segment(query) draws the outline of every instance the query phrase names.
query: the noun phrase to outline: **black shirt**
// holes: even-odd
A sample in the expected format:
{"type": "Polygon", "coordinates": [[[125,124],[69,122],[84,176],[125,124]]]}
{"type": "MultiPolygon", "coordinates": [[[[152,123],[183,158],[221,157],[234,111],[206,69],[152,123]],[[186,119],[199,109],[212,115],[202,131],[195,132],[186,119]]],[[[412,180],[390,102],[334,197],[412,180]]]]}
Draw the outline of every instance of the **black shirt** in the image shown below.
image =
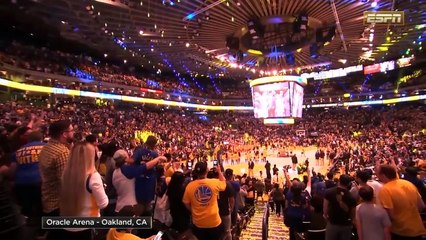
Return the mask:
{"type": "Polygon", "coordinates": [[[356,200],[353,198],[348,190],[338,187],[332,187],[334,188],[327,189],[325,193],[325,199],[329,201],[328,210],[328,214],[329,222],[334,225],[351,225],[351,212],[354,207],[356,207],[356,200]],[[342,194],[342,200],[348,207],[350,211],[346,211],[340,207],[336,197],[338,194],[342,194]]]}
{"type": "Polygon", "coordinates": [[[332,188],[336,186],[336,183],[332,180],[326,180],[325,183],[327,189],[332,188]]]}
{"type": "Polygon", "coordinates": [[[235,194],[233,193],[235,192],[231,183],[227,181],[225,191],[221,191],[219,194],[218,204],[219,208],[219,212],[220,216],[226,216],[230,214],[229,198],[233,198],[235,194]]]}

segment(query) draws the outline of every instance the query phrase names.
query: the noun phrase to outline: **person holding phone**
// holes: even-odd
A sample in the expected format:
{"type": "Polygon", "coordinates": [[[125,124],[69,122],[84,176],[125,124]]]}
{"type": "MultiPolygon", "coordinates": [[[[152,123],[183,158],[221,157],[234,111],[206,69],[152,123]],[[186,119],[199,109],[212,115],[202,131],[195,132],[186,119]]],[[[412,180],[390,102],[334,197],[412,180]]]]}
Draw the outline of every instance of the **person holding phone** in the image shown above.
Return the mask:
{"type": "Polygon", "coordinates": [[[207,162],[197,162],[193,171],[197,173],[197,180],[190,182],[187,186],[184,194],[183,201],[187,209],[191,212],[193,223],[193,233],[198,239],[209,240],[218,240],[223,236],[224,232],[222,221],[219,214],[218,199],[219,192],[226,190],[226,180],[222,172],[220,167],[216,168],[218,175],[218,179],[206,179],[208,171],[207,162]]]}

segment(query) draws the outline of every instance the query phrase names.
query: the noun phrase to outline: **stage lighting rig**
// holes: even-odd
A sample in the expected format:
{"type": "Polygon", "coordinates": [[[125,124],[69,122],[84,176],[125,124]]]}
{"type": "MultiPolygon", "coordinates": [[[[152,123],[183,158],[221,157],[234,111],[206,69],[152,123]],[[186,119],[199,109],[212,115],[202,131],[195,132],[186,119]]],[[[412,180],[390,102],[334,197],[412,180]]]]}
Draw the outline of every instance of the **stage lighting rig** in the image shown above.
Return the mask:
{"type": "Polygon", "coordinates": [[[313,43],[310,47],[310,55],[312,59],[317,59],[319,57],[319,53],[318,52],[319,48],[318,43],[313,43]]]}
{"type": "Polygon", "coordinates": [[[174,0],[162,0],[162,4],[166,6],[174,6],[175,4],[174,0]]]}
{"type": "Polygon", "coordinates": [[[296,65],[295,64],[295,58],[293,52],[286,54],[285,57],[287,65],[292,66],[296,65]]]}
{"type": "Polygon", "coordinates": [[[254,19],[252,19],[247,22],[248,30],[249,33],[252,39],[256,40],[263,37],[263,35],[264,31],[262,26],[261,25],[258,20],[254,19]]]}
{"type": "Polygon", "coordinates": [[[308,15],[304,13],[300,13],[296,18],[293,24],[293,30],[295,33],[299,33],[303,31],[306,31],[308,27],[308,15]]]}

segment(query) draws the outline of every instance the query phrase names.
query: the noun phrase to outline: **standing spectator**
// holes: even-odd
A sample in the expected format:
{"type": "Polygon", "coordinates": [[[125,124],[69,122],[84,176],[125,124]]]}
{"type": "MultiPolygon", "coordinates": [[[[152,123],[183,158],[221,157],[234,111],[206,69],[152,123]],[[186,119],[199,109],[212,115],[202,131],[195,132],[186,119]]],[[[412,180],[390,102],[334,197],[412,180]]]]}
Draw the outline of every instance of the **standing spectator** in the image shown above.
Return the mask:
{"type": "Polygon", "coordinates": [[[378,199],[387,212],[392,222],[391,233],[392,231],[392,239],[421,239],[426,232],[421,218],[419,212],[424,208],[424,204],[415,186],[411,183],[405,180],[398,179],[395,167],[390,165],[381,165],[378,169],[378,177],[384,184],[378,195],[378,199]]]}
{"type": "Polygon", "coordinates": [[[266,173],[267,177],[265,178],[270,179],[271,179],[271,165],[267,159],[265,166],[266,173]]]}
{"type": "Polygon", "coordinates": [[[295,153],[291,158],[292,162],[292,166],[294,170],[295,169],[297,168],[298,161],[298,159],[295,153]]]}
{"type": "Polygon", "coordinates": [[[272,199],[275,206],[277,216],[280,217],[281,215],[282,210],[284,210],[285,204],[285,199],[283,191],[283,189],[279,188],[279,184],[275,182],[274,186],[273,190],[272,190],[270,195],[272,199]]]}
{"type": "Polygon", "coordinates": [[[234,177],[233,170],[229,168],[225,170],[225,177],[227,182],[231,183],[232,186],[234,191],[234,207],[231,214],[232,225],[235,225],[237,219],[238,211],[239,206],[238,205],[239,201],[238,200],[240,193],[239,194],[240,190],[241,187],[239,182],[234,180],[234,177]]]}
{"type": "MultiPolygon", "coordinates": [[[[144,174],[137,177],[135,184],[136,197],[139,204],[141,204],[145,207],[145,211],[144,215],[152,215],[151,203],[154,199],[155,195],[155,190],[157,179],[157,174],[155,166],[144,174]]],[[[136,148],[134,152],[132,157],[136,165],[144,162],[148,162],[158,157],[158,154],[155,149],[158,141],[156,137],[151,135],[147,139],[145,143],[145,147],[140,146],[136,148]]]]}
{"type": "Polygon", "coordinates": [[[254,175],[254,171],[253,173],[254,167],[254,163],[252,159],[251,158],[248,164],[248,176],[252,178],[254,175]]]}
{"type": "Polygon", "coordinates": [[[125,150],[121,149],[114,153],[113,158],[116,165],[116,168],[113,173],[112,178],[112,184],[116,192],[117,196],[117,200],[115,208],[115,213],[122,216],[140,216],[143,211],[143,206],[137,203],[134,188],[135,190],[135,177],[136,177],[146,172],[149,167],[153,167],[156,163],[145,163],[137,165],[133,165],[130,158],[128,154],[125,150]]]}
{"type": "MultiPolygon", "coordinates": [[[[84,143],[77,143],[71,150],[69,160],[65,166],[62,178],[62,186],[60,196],[60,216],[87,217],[100,217],[100,209],[105,208],[108,204],[108,198],[105,192],[101,176],[96,170],[95,165],[95,148],[90,144],[86,142],[84,143]]],[[[75,239],[84,240],[92,240],[92,229],[88,228],[89,229],[66,229],[63,232],[62,240],[71,240],[75,239]]]]}
{"type": "Polygon", "coordinates": [[[406,173],[406,175],[402,178],[410,182],[414,185],[415,185],[422,198],[422,199],[425,203],[426,199],[426,187],[422,181],[418,178],[418,169],[414,167],[407,167],[405,171],[406,173]]]}
{"type": "Polygon", "coordinates": [[[327,221],[324,218],[323,209],[323,205],[324,197],[319,194],[315,195],[313,195],[311,200],[310,221],[309,226],[307,232],[306,240],[324,240],[325,238],[327,221]]]}
{"type": "MultiPolygon", "coordinates": [[[[50,139],[47,145],[42,148],[39,157],[39,163],[41,179],[42,200],[43,206],[43,212],[45,216],[60,216],[59,202],[59,198],[61,190],[61,178],[69,156],[69,147],[73,140],[74,130],[70,121],[66,120],[60,120],[52,123],[49,127],[49,131],[50,139]]],[[[47,240],[54,240],[59,239],[59,231],[49,231],[47,235],[47,240]]]]}
{"type": "MultiPolygon", "coordinates": [[[[234,194],[234,190],[231,183],[228,181],[226,181],[226,187],[224,191],[220,191],[219,194],[218,204],[219,210],[219,214],[221,218],[224,230],[225,234],[224,232],[223,240],[232,240],[231,227],[232,227],[231,220],[231,212],[234,207],[235,203],[234,194]]],[[[208,175],[206,176],[209,178],[217,178],[217,172],[213,171],[209,171],[208,175]]]]}
{"type": "Polygon", "coordinates": [[[256,202],[259,197],[263,200],[261,201],[264,202],[263,196],[265,188],[265,186],[262,180],[263,179],[260,179],[255,182],[255,187],[254,185],[257,195],[256,194],[256,202]]]}
{"type": "Polygon", "coordinates": [[[194,225],[193,230],[194,235],[199,239],[206,240],[217,240],[223,236],[224,230],[222,222],[219,213],[218,203],[217,199],[220,191],[224,191],[226,188],[226,182],[224,177],[220,168],[217,168],[219,179],[206,179],[208,171],[207,166],[207,162],[197,162],[194,169],[197,173],[198,179],[189,183],[184,193],[183,202],[188,210],[191,211],[192,219],[194,225]]]}
{"type": "Polygon", "coordinates": [[[336,182],[334,180],[334,174],[332,172],[328,172],[327,175],[327,181],[326,179],[325,184],[327,189],[332,188],[336,186],[336,182]]]}
{"type": "Polygon", "coordinates": [[[278,175],[279,170],[276,165],[276,164],[274,164],[273,169],[273,175],[278,175]]]}
{"type": "Polygon", "coordinates": [[[41,182],[39,166],[39,155],[42,148],[46,144],[42,142],[43,136],[41,132],[31,132],[28,136],[28,143],[17,150],[15,154],[12,156],[11,171],[15,173],[15,190],[18,202],[21,207],[22,214],[29,217],[29,222],[37,227],[40,226],[40,220],[42,213],[41,190],[41,182]]]}
{"type": "Polygon", "coordinates": [[[355,179],[358,184],[358,185],[353,184],[353,185],[350,191],[353,197],[358,201],[360,196],[359,195],[359,189],[363,187],[371,186],[372,188],[374,185],[373,191],[375,199],[376,199],[377,195],[380,190],[382,186],[381,184],[376,181],[371,180],[371,176],[369,172],[366,170],[360,170],[356,172],[356,177],[355,179]]]}
{"type": "Polygon", "coordinates": [[[169,183],[167,193],[170,205],[170,213],[172,217],[173,222],[172,223],[171,228],[176,230],[180,232],[183,232],[189,228],[190,220],[190,211],[187,209],[182,201],[186,187],[184,174],[181,172],[174,172],[169,183]]]}
{"type": "Polygon", "coordinates": [[[351,177],[347,175],[341,175],[337,186],[326,190],[325,194],[324,205],[324,218],[328,220],[326,230],[326,240],[346,240],[351,238],[352,234],[352,222],[354,219],[356,201],[351,195],[348,188],[352,181],[351,177]]]}
{"type": "Polygon", "coordinates": [[[374,196],[374,192],[373,188],[367,185],[360,188],[358,192],[360,197],[363,202],[356,207],[356,224],[359,240],[390,240],[391,238],[390,227],[391,229],[391,222],[387,213],[381,206],[375,204],[374,196]]]}

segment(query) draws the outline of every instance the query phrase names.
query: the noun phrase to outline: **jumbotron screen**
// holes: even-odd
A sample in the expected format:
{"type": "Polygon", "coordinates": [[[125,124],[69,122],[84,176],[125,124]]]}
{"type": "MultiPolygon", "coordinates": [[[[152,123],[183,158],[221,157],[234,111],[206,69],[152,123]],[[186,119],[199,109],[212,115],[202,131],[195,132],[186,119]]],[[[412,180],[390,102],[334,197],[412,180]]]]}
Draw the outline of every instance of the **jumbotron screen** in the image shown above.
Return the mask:
{"type": "Polygon", "coordinates": [[[304,90],[302,86],[294,82],[276,82],[278,83],[273,83],[261,85],[257,85],[252,87],[252,97],[254,110],[254,114],[256,118],[272,118],[295,117],[302,118],[303,98],[304,90]]]}

